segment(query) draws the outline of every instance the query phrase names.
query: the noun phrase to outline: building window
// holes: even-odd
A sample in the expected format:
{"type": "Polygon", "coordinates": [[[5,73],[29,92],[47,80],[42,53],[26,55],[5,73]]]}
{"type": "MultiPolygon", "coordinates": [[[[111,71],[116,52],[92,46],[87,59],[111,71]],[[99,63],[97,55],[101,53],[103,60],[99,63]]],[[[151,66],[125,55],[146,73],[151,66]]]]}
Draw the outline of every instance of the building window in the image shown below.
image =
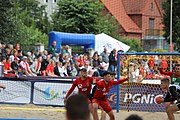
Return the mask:
{"type": "Polygon", "coordinates": [[[56,0],[53,0],[53,3],[56,3],[56,0]]]}
{"type": "Polygon", "coordinates": [[[151,2],[151,11],[153,11],[154,7],[153,2],[151,2]]]}
{"type": "Polygon", "coordinates": [[[44,0],[44,3],[48,3],[48,0],[44,0]]]}
{"type": "Polygon", "coordinates": [[[155,19],[153,18],[149,18],[149,29],[154,29],[154,23],[155,19]]]}

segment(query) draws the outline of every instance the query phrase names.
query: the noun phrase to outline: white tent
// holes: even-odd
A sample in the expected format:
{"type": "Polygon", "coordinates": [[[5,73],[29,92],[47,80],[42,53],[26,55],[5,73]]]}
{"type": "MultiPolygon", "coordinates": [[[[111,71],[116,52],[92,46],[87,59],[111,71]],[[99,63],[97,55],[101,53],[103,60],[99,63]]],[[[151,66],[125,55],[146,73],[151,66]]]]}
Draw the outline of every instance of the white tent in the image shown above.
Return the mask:
{"type": "Polygon", "coordinates": [[[97,53],[99,54],[103,52],[104,48],[105,47],[106,47],[108,52],[111,52],[115,47],[117,51],[120,50],[124,50],[122,51],[127,52],[130,48],[131,47],[121,42],[110,36],[106,34],[102,33],[102,34],[95,35],[95,51],[99,52],[97,53]]]}

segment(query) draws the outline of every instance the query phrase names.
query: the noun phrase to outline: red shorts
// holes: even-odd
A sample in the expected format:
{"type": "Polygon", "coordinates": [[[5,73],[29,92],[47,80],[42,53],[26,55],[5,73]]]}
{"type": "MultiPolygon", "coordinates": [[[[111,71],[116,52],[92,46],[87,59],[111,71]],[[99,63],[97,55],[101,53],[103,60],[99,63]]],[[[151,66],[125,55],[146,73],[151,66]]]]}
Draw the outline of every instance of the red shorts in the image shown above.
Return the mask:
{"type": "Polygon", "coordinates": [[[112,108],[109,103],[108,100],[104,100],[106,101],[95,99],[93,97],[92,103],[97,103],[99,107],[103,108],[103,109],[106,113],[110,113],[108,112],[112,111],[112,108]]]}

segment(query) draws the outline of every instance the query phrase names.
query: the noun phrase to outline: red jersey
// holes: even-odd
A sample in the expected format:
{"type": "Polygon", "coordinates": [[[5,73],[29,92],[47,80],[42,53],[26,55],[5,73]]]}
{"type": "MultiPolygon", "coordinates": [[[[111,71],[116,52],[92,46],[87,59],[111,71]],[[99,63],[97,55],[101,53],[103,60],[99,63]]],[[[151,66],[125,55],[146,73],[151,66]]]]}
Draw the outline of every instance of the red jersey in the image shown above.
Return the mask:
{"type": "Polygon", "coordinates": [[[125,79],[114,81],[115,80],[110,80],[108,84],[106,84],[104,80],[98,81],[96,84],[97,87],[95,93],[94,92],[94,97],[92,97],[99,100],[103,100],[103,101],[107,100],[107,95],[110,90],[110,88],[114,85],[120,84],[128,80],[128,78],[125,78],[125,79]]]}
{"type": "Polygon", "coordinates": [[[66,95],[66,98],[72,93],[76,86],[78,88],[78,92],[81,93],[85,94],[87,97],[88,97],[91,90],[92,85],[91,84],[96,81],[92,81],[95,79],[92,77],[86,76],[88,77],[84,80],[81,79],[81,77],[77,78],[73,83],[71,87],[66,95]]]}
{"type": "Polygon", "coordinates": [[[151,57],[148,62],[150,67],[154,67],[154,59],[155,58],[151,57]]]}
{"type": "Polygon", "coordinates": [[[165,60],[161,60],[161,62],[162,68],[166,69],[168,66],[167,61],[165,60]]]}
{"type": "Polygon", "coordinates": [[[4,70],[10,70],[11,65],[10,62],[5,62],[4,65],[4,70]]]}
{"type": "Polygon", "coordinates": [[[170,76],[172,79],[173,74],[176,78],[179,78],[180,77],[180,73],[179,75],[175,75],[174,72],[164,72],[162,68],[160,68],[160,73],[166,75],[170,76]]]}

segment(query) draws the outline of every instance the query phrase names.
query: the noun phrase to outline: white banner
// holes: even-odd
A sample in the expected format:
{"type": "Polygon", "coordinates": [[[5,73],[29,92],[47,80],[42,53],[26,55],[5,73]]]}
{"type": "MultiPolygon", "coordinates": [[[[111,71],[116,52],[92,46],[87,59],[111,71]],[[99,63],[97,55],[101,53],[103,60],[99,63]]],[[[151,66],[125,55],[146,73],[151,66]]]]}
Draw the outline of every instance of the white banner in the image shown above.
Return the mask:
{"type": "MultiPolygon", "coordinates": [[[[36,82],[34,85],[34,90],[33,103],[36,104],[41,104],[54,105],[58,105],[63,106],[64,104],[64,97],[65,97],[67,92],[70,88],[72,84],[68,83],[48,83],[40,82],[36,82]]],[[[73,93],[76,93],[77,92],[77,88],[76,88],[73,93]]]]}
{"type": "Polygon", "coordinates": [[[105,46],[107,48],[107,52],[108,52],[110,53],[115,47],[117,51],[120,50],[124,50],[122,51],[127,52],[130,48],[131,47],[121,42],[110,36],[103,33],[101,34],[95,35],[95,51],[97,51],[99,55],[100,54],[103,52],[105,46]]]}
{"type": "Polygon", "coordinates": [[[31,89],[31,82],[21,81],[11,81],[1,80],[0,83],[1,84],[5,86],[7,88],[3,90],[4,89],[0,89],[0,102],[9,103],[30,103],[31,89]]]}

